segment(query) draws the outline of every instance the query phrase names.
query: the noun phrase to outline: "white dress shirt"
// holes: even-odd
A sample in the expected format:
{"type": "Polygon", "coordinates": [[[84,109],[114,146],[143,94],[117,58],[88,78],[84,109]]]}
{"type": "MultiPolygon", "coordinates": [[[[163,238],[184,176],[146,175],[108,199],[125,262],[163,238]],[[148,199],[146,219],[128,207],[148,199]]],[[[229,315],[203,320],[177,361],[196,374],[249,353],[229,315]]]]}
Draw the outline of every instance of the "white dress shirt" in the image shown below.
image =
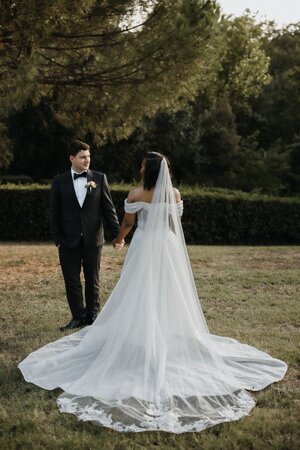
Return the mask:
{"type": "Polygon", "coordinates": [[[85,177],[81,177],[74,180],[74,174],[78,172],[75,172],[71,167],[71,172],[73,183],[74,188],[80,207],[82,207],[87,193],[87,188],[85,187],[87,183],[87,178],[85,177]]]}

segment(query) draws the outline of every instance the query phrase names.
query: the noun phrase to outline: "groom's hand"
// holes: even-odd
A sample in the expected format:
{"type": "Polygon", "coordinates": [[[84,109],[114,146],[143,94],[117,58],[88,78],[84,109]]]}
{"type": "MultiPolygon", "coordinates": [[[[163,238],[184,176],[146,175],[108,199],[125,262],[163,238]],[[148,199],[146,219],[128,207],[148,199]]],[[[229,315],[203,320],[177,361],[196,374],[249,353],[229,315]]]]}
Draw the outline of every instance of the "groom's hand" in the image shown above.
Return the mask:
{"type": "Polygon", "coordinates": [[[112,241],[113,248],[114,247],[117,251],[121,250],[125,243],[125,241],[123,238],[121,242],[118,242],[116,238],[112,241]]]}

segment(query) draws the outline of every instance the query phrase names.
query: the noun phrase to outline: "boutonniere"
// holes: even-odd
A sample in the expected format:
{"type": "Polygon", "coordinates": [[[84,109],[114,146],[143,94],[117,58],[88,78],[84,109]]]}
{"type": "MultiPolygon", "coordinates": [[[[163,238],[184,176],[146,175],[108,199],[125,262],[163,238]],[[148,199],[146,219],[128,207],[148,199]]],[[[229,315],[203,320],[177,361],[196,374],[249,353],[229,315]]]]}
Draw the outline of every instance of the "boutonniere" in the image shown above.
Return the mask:
{"type": "Polygon", "coordinates": [[[91,191],[91,190],[96,188],[97,184],[93,181],[89,181],[85,186],[85,189],[86,187],[89,191],[90,193],[91,191]]]}

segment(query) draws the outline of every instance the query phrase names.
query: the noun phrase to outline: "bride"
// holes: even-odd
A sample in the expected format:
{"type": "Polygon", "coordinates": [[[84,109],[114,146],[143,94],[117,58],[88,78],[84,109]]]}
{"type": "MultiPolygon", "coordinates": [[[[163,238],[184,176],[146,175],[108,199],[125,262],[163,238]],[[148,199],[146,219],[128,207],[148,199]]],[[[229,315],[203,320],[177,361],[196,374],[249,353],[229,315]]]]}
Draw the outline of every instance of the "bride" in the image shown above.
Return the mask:
{"type": "Polygon", "coordinates": [[[183,210],[180,193],[172,187],[167,159],[159,153],[149,152],[142,163],[143,186],[132,190],[125,201],[125,214],[116,244],[121,243],[132,227],[137,214],[137,227],[127,253],[120,278],[100,314],[92,325],[49,344],[32,353],[18,365],[26,381],[50,390],[59,387],[64,391],[57,399],[58,408],[62,412],[75,414],[80,420],[88,421],[123,432],[159,430],[175,433],[198,431],[220,423],[237,420],[248,414],[256,403],[246,390],[261,390],[271,383],[282,379],[287,369],[287,364],[251,346],[241,343],[234,339],[210,334],[199,301],[186,248],[180,220],[183,210]]]}

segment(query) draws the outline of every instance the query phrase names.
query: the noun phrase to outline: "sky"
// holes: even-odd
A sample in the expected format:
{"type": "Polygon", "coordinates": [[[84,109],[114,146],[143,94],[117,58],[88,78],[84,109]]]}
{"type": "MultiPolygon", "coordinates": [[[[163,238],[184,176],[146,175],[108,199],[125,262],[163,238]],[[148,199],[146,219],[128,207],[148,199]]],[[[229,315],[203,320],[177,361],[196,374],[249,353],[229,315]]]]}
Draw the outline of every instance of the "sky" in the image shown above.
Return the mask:
{"type": "Polygon", "coordinates": [[[258,20],[274,20],[280,28],[291,23],[300,22],[300,0],[218,0],[218,2],[222,8],[222,12],[227,15],[231,14],[236,15],[241,15],[247,7],[254,13],[258,11],[258,20]]]}

